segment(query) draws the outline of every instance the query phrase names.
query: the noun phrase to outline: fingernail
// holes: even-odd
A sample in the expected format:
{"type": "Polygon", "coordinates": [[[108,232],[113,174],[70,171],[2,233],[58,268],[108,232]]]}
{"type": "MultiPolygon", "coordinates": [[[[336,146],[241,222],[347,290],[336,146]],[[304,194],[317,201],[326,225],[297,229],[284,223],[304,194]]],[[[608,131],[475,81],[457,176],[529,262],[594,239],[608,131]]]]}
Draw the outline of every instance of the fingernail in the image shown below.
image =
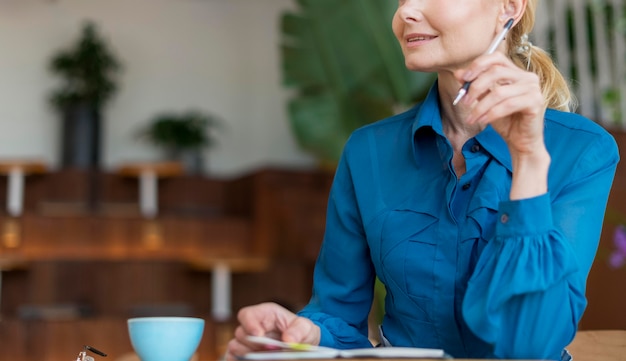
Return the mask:
{"type": "Polygon", "coordinates": [[[473,73],[470,71],[466,71],[463,75],[463,79],[464,81],[468,81],[472,79],[473,73]]]}

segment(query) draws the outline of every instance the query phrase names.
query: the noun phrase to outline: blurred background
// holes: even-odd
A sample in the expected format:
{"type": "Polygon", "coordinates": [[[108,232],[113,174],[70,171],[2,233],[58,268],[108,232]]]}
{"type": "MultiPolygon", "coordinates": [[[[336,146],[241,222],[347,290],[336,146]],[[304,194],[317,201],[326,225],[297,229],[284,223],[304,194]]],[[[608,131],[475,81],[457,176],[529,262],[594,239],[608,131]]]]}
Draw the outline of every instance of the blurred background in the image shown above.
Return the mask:
{"type": "MultiPolygon", "coordinates": [[[[0,0],[0,323],[0,361],[19,361],[36,358],[46,361],[69,360],[87,344],[107,352],[114,360],[135,361],[126,329],[127,317],[163,315],[198,316],[208,321],[198,353],[200,361],[218,358],[232,333],[236,311],[247,304],[273,300],[296,310],[310,298],[312,270],[324,230],[326,201],[337,159],[351,130],[400,111],[420,100],[433,82],[433,75],[407,72],[389,25],[397,1],[377,0],[0,0]]],[[[541,0],[532,42],[549,51],[572,84],[581,104],[577,111],[601,124],[614,135],[621,149],[626,148],[623,117],[626,113],[625,6],[623,0],[589,1],[541,0]]],[[[626,173],[620,164],[611,196],[598,256],[589,279],[589,307],[581,323],[581,329],[626,329],[625,261],[626,173]]]]}
{"type": "Polygon", "coordinates": [[[229,176],[239,174],[251,168],[272,164],[304,167],[312,165],[312,160],[297,147],[290,132],[285,105],[288,91],[281,86],[279,51],[279,20],[282,12],[295,6],[291,0],[134,0],[130,1],[2,0],[0,4],[0,40],[4,55],[0,61],[0,93],[5,95],[0,104],[0,124],[11,131],[0,134],[0,154],[5,157],[36,157],[55,167],[59,164],[60,121],[47,100],[59,80],[49,69],[49,63],[56,53],[72,45],[78,38],[85,20],[92,20],[124,67],[119,76],[119,90],[104,111],[106,119],[102,124],[102,164],[105,169],[112,169],[124,161],[157,159],[159,154],[147,144],[137,140],[135,133],[159,112],[182,112],[192,109],[201,110],[223,119],[226,126],[207,162],[208,171],[217,176],[229,176]]]}

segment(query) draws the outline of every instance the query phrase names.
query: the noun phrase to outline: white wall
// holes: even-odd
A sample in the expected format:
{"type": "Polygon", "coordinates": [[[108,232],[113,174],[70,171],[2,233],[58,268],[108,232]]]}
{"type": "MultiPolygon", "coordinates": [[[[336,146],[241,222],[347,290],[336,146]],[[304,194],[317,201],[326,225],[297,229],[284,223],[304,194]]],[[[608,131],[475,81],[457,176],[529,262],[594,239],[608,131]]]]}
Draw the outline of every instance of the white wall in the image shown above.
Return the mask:
{"type": "Polygon", "coordinates": [[[47,64],[52,54],[76,40],[84,19],[94,19],[124,64],[121,89],[105,114],[103,160],[106,169],[112,169],[126,160],[157,160],[160,155],[156,149],[135,139],[133,135],[151,116],[160,111],[183,111],[191,108],[204,110],[220,117],[226,122],[226,129],[220,133],[219,145],[208,152],[207,162],[210,174],[217,176],[235,175],[267,165],[294,167],[309,167],[315,162],[297,147],[290,131],[286,111],[287,90],[280,85],[279,32],[279,19],[281,12],[293,6],[293,0],[0,0],[0,158],[29,157],[43,158],[54,167],[58,166],[59,121],[47,103],[47,96],[54,87],[56,79],[47,71],[47,64]]]}

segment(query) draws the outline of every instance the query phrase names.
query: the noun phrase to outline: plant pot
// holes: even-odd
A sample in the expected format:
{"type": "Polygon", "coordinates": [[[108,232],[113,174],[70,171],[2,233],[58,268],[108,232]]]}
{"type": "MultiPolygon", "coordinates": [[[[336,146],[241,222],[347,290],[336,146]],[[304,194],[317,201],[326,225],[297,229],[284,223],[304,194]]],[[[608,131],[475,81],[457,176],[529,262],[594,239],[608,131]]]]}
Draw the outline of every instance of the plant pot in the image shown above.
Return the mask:
{"type": "Polygon", "coordinates": [[[166,159],[174,161],[181,162],[185,170],[188,175],[203,175],[205,170],[205,160],[204,155],[201,149],[195,149],[182,149],[168,150],[167,152],[166,159]]]}
{"type": "Polygon", "coordinates": [[[61,166],[64,168],[90,169],[94,170],[100,168],[100,150],[101,118],[98,109],[90,103],[78,103],[69,105],[64,109],[62,123],[61,156],[61,166]]]}

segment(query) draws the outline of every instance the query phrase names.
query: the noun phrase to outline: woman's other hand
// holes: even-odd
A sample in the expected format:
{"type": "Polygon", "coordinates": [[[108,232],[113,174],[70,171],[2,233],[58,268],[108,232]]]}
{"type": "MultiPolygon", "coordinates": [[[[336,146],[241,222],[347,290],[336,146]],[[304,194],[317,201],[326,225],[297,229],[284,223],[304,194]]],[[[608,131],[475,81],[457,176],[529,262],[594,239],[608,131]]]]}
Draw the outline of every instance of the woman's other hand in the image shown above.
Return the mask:
{"type": "Polygon", "coordinates": [[[261,303],[261,304],[245,307],[240,310],[237,317],[239,324],[235,331],[234,338],[228,343],[226,360],[235,360],[246,353],[253,351],[263,350],[264,346],[249,341],[245,338],[250,335],[257,336],[267,336],[287,342],[305,343],[315,345],[319,345],[321,332],[318,326],[308,319],[297,315],[283,307],[275,303],[261,303]]]}

